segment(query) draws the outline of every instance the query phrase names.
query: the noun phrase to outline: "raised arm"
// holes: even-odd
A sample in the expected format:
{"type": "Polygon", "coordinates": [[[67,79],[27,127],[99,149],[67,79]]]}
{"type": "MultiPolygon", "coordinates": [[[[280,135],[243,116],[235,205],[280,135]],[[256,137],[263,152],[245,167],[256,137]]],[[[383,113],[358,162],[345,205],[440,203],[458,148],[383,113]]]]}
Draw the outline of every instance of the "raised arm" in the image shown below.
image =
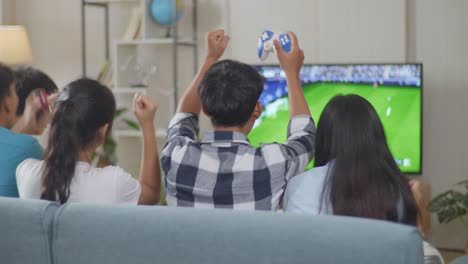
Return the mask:
{"type": "Polygon", "coordinates": [[[204,76],[211,66],[216,63],[223,54],[225,50],[229,40],[229,36],[225,34],[224,30],[218,30],[216,31],[208,32],[206,35],[207,50],[207,54],[205,58],[204,62],[202,66],[189,86],[186,90],[178,105],[177,112],[192,113],[199,115],[202,107],[200,98],[198,94],[198,88],[204,76]]]}
{"type": "Polygon", "coordinates": [[[141,193],[137,204],[153,205],[159,202],[160,192],[161,178],[157,144],[155,136],[154,119],[158,104],[150,98],[144,95],[136,94],[133,101],[133,110],[138,120],[143,134],[142,151],[142,156],[140,172],[140,177],[141,193]]]}
{"type": "Polygon", "coordinates": [[[280,43],[276,39],[274,42],[275,47],[280,64],[286,75],[288,90],[289,100],[290,116],[291,118],[298,115],[311,115],[310,111],[304,96],[299,76],[301,67],[303,63],[304,57],[304,52],[300,49],[296,35],[291,32],[287,32],[291,38],[292,42],[292,48],[290,52],[285,52],[281,47],[280,43]]]}
{"type": "Polygon", "coordinates": [[[430,185],[421,181],[417,180],[410,180],[409,185],[416,203],[418,211],[418,220],[417,222],[418,228],[423,235],[430,228],[431,222],[431,216],[429,211],[427,208],[431,198],[432,191],[430,185]]]}

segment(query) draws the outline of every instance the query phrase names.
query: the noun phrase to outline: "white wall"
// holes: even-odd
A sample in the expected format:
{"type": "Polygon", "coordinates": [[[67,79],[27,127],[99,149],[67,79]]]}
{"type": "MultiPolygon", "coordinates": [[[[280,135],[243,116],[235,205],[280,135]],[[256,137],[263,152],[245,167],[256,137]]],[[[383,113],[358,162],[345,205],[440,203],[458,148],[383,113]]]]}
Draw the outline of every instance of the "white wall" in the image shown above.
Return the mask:
{"type": "Polygon", "coordinates": [[[0,0],[0,24],[9,25],[14,24],[15,18],[15,11],[14,7],[15,5],[14,1],[10,0],[0,0]]]}
{"type": "MultiPolygon", "coordinates": [[[[468,46],[468,36],[467,32],[468,20],[468,0],[451,0],[447,1],[429,0],[415,0],[410,3],[416,12],[411,13],[410,30],[415,36],[409,43],[409,57],[424,63],[424,144],[423,179],[432,185],[434,195],[448,189],[456,182],[468,179],[466,166],[468,159],[468,146],[466,135],[468,130],[466,110],[468,95],[468,54],[466,50],[468,46]]],[[[433,228],[429,234],[432,241],[439,246],[453,248],[463,248],[468,236],[468,231],[457,221],[443,226],[434,218],[432,222],[433,228]]],[[[468,217],[464,218],[468,221],[468,217]]]]}
{"type": "MultiPolygon", "coordinates": [[[[256,53],[256,45],[260,33],[266,28],[276,32],[290,30],[296,33],[306,56],[305,61],[311,63],[324,62],[401,62],[405,60],[405,0],[399,0],[306,0],[289,0],[286,7],[285,1],[277,0],[258,0],[254,1],[246,0],[229,1],[231,22],[229,30],[232,37],[232,57],[250,63],[259,63],[256,53]]],[[[274,63],[277,59],[271,55],[265,63],[274,63]]]]}
{"type": "MultiPolygon", "coordinates": [[[[199,20],[200,58],[204,56],[204,31],[220,28],[226,28],[232,39],[226,56],[252,63],[258,63],[255,53],[259,32],[266,28],[274,30],[293,30],[298,34],[306,55],[306,62],[385,62],[420,61],[424,63],[424,142],[423,179],[432,185],[434,194],[440,193],[457,181],[468,178],[464,166],[467,159],[468,144],[464,135],[467,129],[464,106],[468,91],[468,51],[468,37],[466,33],[468,1],[464,0],[259,0],[199,0],[199,20]]],[[[16,17],[17,23],[26,25],[30,33],[34,56],[34,65],[46,71],[62,85],[81,74],[80,0],[16,0],[16,17]]],[[[460,224],[440,225],[435,220],[428,238],[438,246],[462,248],[465,236],[460,224]]],[[[91,66],[90,71],[97,71],[102,62],[102,18],[97,11],[91,11],[88,23],[89,30],[91,66]]],[[[127,20],[123,15],[112,18],[118,22],[127,20]]],[[[121,33],[116,30],[111,35],[117,38],[121,33]]]]}
{"type": "MultiPolygon", "coordinates": [[[[82,75],[81,68],[81,0],[14,0],[16,19],[16,23],[21,24],[27,27],[31,41],[33,53],[33,64],[51,75],[60,86],[82,75]]],[[[104,14],[103,9],[88,6],[86,23],[87,37],[87,72],[90,77],[97,75],[101,66],[105,61],[104,50],[104,14]]],[[[199,39],[203,40],[205,31],[227,26],[226,15],[226,2],[213,0],[199,0],[199,39]]],[[[110,40],[121,38],[128,20],[128,10],[131,6],[130,4],[120,3],[110,5],[110,40]]],[[[204,45],[200,45],[200,54],[204,55],[204,45]]]]}
{"type": "Polygon", "coordinates": [[[68,81],[78,77],[81,73],[81,52],[80,45],[81,41],[80,32],[80,1],[74,1],[44,0],[39,1],[29,0],[16,0],[16,23],[25,25],[28,31],[32,47],[33,57],[33,66],[37,66],[49,74],[60,85],[64,85],[68,81]]]}

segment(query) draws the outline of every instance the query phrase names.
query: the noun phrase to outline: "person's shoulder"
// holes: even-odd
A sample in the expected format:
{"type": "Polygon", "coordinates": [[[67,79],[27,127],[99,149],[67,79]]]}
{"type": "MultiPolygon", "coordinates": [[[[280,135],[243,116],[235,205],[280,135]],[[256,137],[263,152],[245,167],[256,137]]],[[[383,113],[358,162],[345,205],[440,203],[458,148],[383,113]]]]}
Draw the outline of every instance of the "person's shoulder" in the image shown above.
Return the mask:
{"type": "Polygon", "coordinates": [[[110,178],[111,178],[117,181],[122,180],[126,180],[133,177],[130,174],[120,167],[111,165],[105,167],[101,168],[92,168],[94,169],[96,173],[100,174],[101,177],[110,178]]]}
{"type": "Polygon", "coordinates": [[[33,158],[28,158],[20,163],[17,167],[16,172],[17,177],[22,177],[28,175],[37,175],[40,171],[42,169],[43,163],[45,161],[35,159],[33,158]]]}
{"type": "Polygon", "coordinates": [[[120,167],[112,165],[109,165],[101,168],[93,167],[89,168],[96,174],[100,174],[99,175],[112,177],[120,175],[124,175],[128,174],[120,167]]]}
{"type": "Polygon", "coordinates": [[[250,145],[250,147],[256,150],[256,155],[258,155],[266,161],[268,165],[283,163],[287,161],[288,159],[288,150],[286,145],[282,143],[274,142],[270,143],[262,143],[257,147],[250,145]]]}
{"type": "Polygon", "coordinates": [[[117,166],[107,166],[101,169],[101,174],[106,181],[107,182],[111,181],[115,184],[112,184],[116,187],[118,192],[120,192],[123,190],[135,190],[140,188],[140,184],[139,183],[135,178],[133,178],[131,174],[127,172],[123,169],[117,166]]]}
{"type": "Polygon", "coordinates": [[[9,129],[3,128],[0,127],[0,133],[1,137],[5,143],[13,144],[19,146],[24,145],[28,145],[32,144],[37,141],[33,136],[26,134],[18,133],[13,131],[9,129]]]}
{"type": "Polygon", "coordinates": [[[35,159],[43,158],[44,150],[37,139],[34,137],[29,135],[23,134],[18,134],[22,137],[17,141],[18,147],[18,151],[20,151],[25,157],[32,158],[37,158],[35,159]]]}
{"type": "Polygon", "coordinates": [[[322,207],[327,208],[326,204],[322,205],[321,197],[328,171],[328,165],[325,166],[317,167],[298,175],[290,179],[285,190],[284,203],[285,211],[288,212],[304,213],[319,214],[322,207]]]}
{"type": "Polygon", "coordinates": [[[328,164],[324,166],[315,167],[298,175],[295,176],[289,181],[288,186],[295,187],[299,187],[303,186],[305,187],[311,183],[322,182],[326,177],[328,173],[329,168],[328,164]]]}
{"type": "Polygon", "coordinates": [[[190,124],[194,126],[197,126],[199,120],[198,115],[197,115],[193,113],[183,112],[179,112],[175,114],[174,114],[169,123],[168,129],[169,128],[170,129],[181,123],[184,123],[184,121],[188,121],[188,124],[190,124]]]}
{"type": "Polygon", "coordinates": [[[16,179],[19,196],[22,198],[39,199],[41,195],[41,187],[43,167],[43,161],[35,159],[30,158],[25,160],[17,166],[16,173],[16,179]]]}
{"type": "Polygon", "coordinates": [[[17,146],[20,147],[24,149],[29,149],[39,147],[40,145],[37,139],[34,137],[28,134],[25,134],[12,132],[12,139],[17,146]]]}
{"type": "Polygon", "coordinates": [[[257,147],[250,145],[250,147],[255,148],[260,151],[269,153],[270,152],[276,152],[282,148],[286,144],[275,142],[271,142],[273,143],[262,143],[257,147]]]}

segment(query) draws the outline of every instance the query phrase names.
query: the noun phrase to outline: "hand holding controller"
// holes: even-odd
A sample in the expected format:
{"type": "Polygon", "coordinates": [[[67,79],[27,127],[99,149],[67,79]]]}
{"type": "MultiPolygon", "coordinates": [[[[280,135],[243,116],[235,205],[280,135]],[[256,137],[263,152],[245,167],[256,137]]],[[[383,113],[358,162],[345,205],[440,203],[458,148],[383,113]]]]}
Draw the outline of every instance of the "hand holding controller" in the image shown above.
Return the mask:
{"type": "Polygon", "coordinates": [[[290,52],[292,48],[292,42],[290,36],[286,33],[275,33],[269,30],[264,30],[266,31],[263,31],[259,39],[257,50],[258,54],[258,56],[262,61],[265,60],[270,52],[274,51],[274,46],[273,42],[276,38],[278,40],[280,44],[282,49],[286,52],[290,52]]]}

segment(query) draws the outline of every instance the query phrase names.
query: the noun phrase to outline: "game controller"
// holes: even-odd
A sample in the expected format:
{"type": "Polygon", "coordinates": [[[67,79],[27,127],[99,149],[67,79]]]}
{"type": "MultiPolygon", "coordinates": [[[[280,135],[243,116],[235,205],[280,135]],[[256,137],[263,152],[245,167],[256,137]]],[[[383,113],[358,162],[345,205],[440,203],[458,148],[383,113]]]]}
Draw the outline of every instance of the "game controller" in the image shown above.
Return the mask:
{"type": "Polygon", "coordinates": [[[274,51],[274,45],[273,41],[276,39],[278,40],[282,48],[285,52],[290,52],[292,48],[292,42],[290,36],[286,33],[275,33],[269,30],[264,30],[261,35],[259,39],[258,46],[257,48],[258,56],[262,61],[265,60],[270,52],[274,51]]]}

